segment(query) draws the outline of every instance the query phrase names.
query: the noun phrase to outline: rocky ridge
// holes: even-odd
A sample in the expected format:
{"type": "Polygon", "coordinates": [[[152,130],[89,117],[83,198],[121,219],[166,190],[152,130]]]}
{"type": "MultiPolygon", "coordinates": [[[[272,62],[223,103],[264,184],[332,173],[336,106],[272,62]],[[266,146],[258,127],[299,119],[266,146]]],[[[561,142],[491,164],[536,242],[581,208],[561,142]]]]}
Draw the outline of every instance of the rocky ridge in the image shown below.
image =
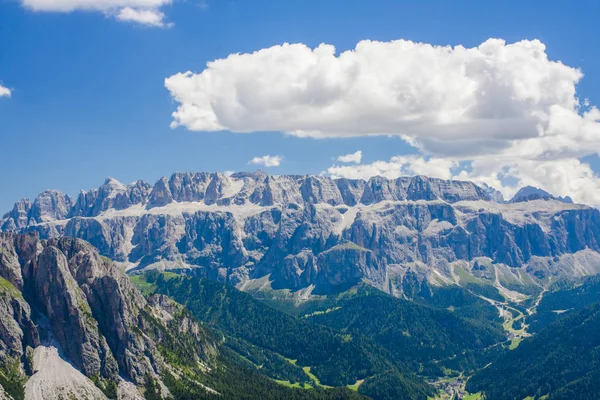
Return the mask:
{"type": "MultiPolygon", "coordinates": [[[[106,258],[99,255],[95,248],[83,240],[66,237],[41,240],[34,234],[0,233],[0,372],[9,371],[14,374],[12,380],[29,378],[25,386],[25,397],[29,399],[70,397],[107,398],[100,389],[135,386],[142,387],[149,378],[159,380],[165,369],[170,369],[158,348],[166,332],[173,328],[169,323],[182,307],[164,298],[145,299],[119,268],[106,258]]],[[[205,330],[196,323],[185,317],[176,321],[197,345],[191,355],[200,363],[209,363],[216,351],[216,346],[205,330]]],[[[138,390],[122,390],[130,393],[129,398],[141,397],[138,390]]]]}
{"type": "Polygon", "coordinates": [[[266,277],[274,288],[336,290],[364,279],[384,290],[397,294],[404,293],[407,275],[438,285],[456,282],[460,271],[488,278],[491,283],[514,288],[522,284],[541,284],[559,275],[585,275],[600,272],[600,211],[546,196],[507,203],[493,189],[462,181],[448,181],[420,176],[391,179],[375,177],[366,181],[313,176],[273,176],[258,172],[227,175],[216,173],[177,173],[159,180],[153,186],[141,181],[126,186],[110,178],[99,189],[83,192],[74,200],[56,191],[45,191],[33,203],[22,199],[0,222],[3,231],[36,232],[43,238],[70,236],[88,240],[105,256],[120,262],[130,271],[149,268],[182,269],[243,288],[266,277]]]}

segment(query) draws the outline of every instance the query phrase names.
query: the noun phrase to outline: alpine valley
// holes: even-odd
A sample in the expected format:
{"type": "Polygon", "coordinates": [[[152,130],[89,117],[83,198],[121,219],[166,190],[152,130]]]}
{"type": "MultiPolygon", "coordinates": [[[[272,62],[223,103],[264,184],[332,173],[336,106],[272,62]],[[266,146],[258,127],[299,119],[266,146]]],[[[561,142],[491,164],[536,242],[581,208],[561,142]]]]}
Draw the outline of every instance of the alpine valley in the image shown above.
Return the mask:
{"type": "Polygon", "coordinates": [[[151,185],[141,180],[128,185],[109,178],[97,189],[82,192],[75,198],[54,190],[45,191],[33,200],[21,199],[0,221],[0,399],[344,399],[600,399],[600,283],[600,210],[527,186],[507,201],[494,188],[465,181],[449,181],[419,176],[390,179],[351,180],[317,176],[279,176],[257,173],[176,173],[151,185]]]}

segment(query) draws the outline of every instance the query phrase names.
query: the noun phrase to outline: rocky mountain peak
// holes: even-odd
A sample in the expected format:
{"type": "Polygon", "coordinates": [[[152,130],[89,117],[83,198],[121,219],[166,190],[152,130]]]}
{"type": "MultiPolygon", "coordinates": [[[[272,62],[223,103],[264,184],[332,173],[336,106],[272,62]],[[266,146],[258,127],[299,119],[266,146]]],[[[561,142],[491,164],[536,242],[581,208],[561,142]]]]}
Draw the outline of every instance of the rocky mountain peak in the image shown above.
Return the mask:
{"type": "Polygon", "coordinates": [[[99,188],[81,192],[75,200],[59,191],[49,190],[40,193],[32,203],[25,199],[15,203],[14,208],[0,219],[0,228],[5,231],[18,230],[33,224],[76,217],[94,217],[110,209],[123,210],[135,205],[141,205],[147,208],[161,207],[171,203],[202,202],[208,205],[251,204],[266,206],[306,203],[353,206],[357,204],[370,204],[388,200],[396,201],[407,200],[443,200],[451,203],[466,200],[493,200],[489,192],[470,182],[460,181],[448,181],[420,176],[391,179],[376,177],[367,180],[334,179],[322,176],[268,175],[261,171],[251,173],[242,172],[228,175],[219,172],[211,173],[176,173],[158,180],[153,186],[141,180],[128,185],[109,177],[99,188]]]}
{"type": "Polygon", "coordinates": [[[44,222],[54,220],[60,220],[65,218],[68,214],[72,206],[72,199],[67,195],[57,190],[46,190],[39,194],[34,201],[31,207],[30,213],[30,217],[37,222],[44,222]]]}
{"type": "Polygon", "coordinates": [[[513,197],[510,201],[511,203],[522,202],[541,199],[543,200],[554,199],[562,202],[571,204],[573,203],[572,199],[568,196],[564,197],[556,197],[546,191],[542,189],[531,186],[525,186],[520,189],[513,197]]]}
{"type": "Polygon", "coordinates": [[[477,182],[477,185],[481,187],[490,197],[493,201],[500,203],[504,203],[505,202],[504,195],[498,190],[491,186],[490,186],[484,182],[477,182]]]}

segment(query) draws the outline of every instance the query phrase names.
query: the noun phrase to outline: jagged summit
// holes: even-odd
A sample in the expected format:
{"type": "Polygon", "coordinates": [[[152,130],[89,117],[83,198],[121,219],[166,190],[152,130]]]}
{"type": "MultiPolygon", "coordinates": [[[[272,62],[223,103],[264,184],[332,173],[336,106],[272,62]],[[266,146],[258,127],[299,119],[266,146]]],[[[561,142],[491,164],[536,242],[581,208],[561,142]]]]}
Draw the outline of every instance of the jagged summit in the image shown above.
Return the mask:
{"type": "Polygon", "coordinates": [[[498,190],[484,182],[476,182],[476,184],[483,188],[490,196],[492,200],[497,202],[500,203],[504,203],[505,201],[504,195],[498,190]]]}
{"type": "Polygon", "coordinates": [[[573,203],[572,199],[568,196],[564,197],[556,197],[546,191],[542,189],[531,186],[526,186],[521,188],[510,201],[511,203],[531,201],[532,200],[540,200],[538,199],[547,200],[552,199],[571,204],[573,203]]]}
{"type": "Polygon", "coordinates": [[[248,173],[240,172],[228,176],[221,173],[176,173],[160,179],[152,186],[142,180],[126,185],[113,178],[107,178],[99,188],[81,192],[74,200],[67,195],[55,190],[44,191],[32,203],[26,199],[17,202],[11,211],[0,220],[0,229],[5,230],[14,230],[38,223],[75,217],[96,217],[109,209],[122,210],[139,204],[147,208],[160,207],[175,202],[203,202],[208,205],[254,205],[269,206],[280,204],[326,203],[332,205],[372,204],[387,200],[392,201],[442,200],[450,203],[477,200],[489,201],[494,199],[490,192],[471,182],[444,180],[419,176],[390,179],[375,177],[368,180],[349,179],[307,175],[269,175],[261,171],[248,173]]]}

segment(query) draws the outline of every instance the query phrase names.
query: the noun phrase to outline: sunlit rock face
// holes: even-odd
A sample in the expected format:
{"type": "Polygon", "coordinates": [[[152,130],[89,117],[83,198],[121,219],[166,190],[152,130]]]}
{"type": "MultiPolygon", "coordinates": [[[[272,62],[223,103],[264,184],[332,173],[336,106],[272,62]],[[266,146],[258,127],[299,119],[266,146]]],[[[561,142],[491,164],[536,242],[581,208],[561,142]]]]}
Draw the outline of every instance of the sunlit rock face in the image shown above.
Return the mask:
{"type": "Polygon", "coordinates": [[[65,237],[42,240],[35,234],[0,233],[0,362],[2,366],[17,365],[28,377],[25,389],[27,399],[66,398],[106,398],[91,381],[119,382],[124,379],[135,386],[143,386],[145,377],[159,375],[165,368],[169,368],[158,349],[165,334],[177,326],[179,333],[185,333],[195,342],[193,358],[200,362],[212,360],[217,350],[217,345],[204,328],[181,313],[183,307],[165,297],[151,297],[147,299],[136,289],[123,271],[107,258],[100,255],[95,247],[80,239],[65,237]]]}
{"type": "Polygon", "coordinates": [[[190,269],[196,274],[243,287],[246,282],[268,276],[274,287],[294,290],[309,287],[332,291],[365,279],[387,291],[403,290],[402,280],[407,272],[428,280],[452,280],[457,262],[470,272],[476,262],[511,269],[520,268],[542,279],[559,274],[583,275],[597,272],[592,260],[600,249],[600,214],[597,209],[572,203],[540,191],[527,189],[511,202],[505,202],[496,190],[464,181],[449,181],[418,176],[393,179],[375,177],[368,180],[335,179],[319,176],[273,176],[259,172],[228,175],[217,173],[178,173],[162,178],[153,186],[141,181],[126,185],[109,178],[99,189],[83,192],[74,200],[56,191],[46,191],[33,201],[21,200],[0,221],[3,231],[36,232],[43,238],[69,236],[87,240],[103,255],[119,262],[127,269],[190,269]],[[562,256],[583,253],[565,264],[562,256]]]}

